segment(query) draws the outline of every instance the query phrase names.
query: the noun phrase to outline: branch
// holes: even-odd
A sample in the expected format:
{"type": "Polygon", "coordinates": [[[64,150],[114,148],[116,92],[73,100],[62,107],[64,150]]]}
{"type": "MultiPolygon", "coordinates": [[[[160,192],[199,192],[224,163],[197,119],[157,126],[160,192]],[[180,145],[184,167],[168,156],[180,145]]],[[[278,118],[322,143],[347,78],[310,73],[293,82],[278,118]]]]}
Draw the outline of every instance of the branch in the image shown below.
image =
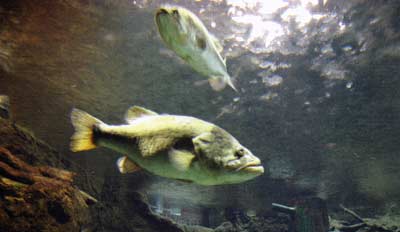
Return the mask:
{"type": "Polygon", "coordinates": [[[365,222],[363,218],[362,218],[357,214],[353,211],[345,207],[341,204],[340,203],[340,207],[347,213],[351,215],[357,219],[361,222],[365,224],[365,222]]]}

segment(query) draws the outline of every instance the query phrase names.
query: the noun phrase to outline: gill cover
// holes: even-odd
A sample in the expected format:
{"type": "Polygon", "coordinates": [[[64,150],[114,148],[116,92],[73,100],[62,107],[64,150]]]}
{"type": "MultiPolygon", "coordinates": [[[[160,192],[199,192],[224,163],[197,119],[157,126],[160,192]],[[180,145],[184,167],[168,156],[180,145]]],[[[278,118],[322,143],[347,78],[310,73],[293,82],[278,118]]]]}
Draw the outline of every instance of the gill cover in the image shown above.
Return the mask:
{"type": "Polygon", "coordinates": [[[217,166],[220,168],[225,166],[226,160],[233,155],[236,145],[235,140],[227,133],[220,129],[215,128],[210,132],[205,132],[196,137],[191,141],[193,141],[194,149],[195,153],[199,155],[199,159],[206,163],[213,166],[217,166]]]}
{"type": "Polygon", "coordinates": [[[193,145],[194,145],[194,149],[197,154],[201,154],[205,152],[207,150],[207,146],[212,142],[212,134],[208,132],[205,132],[192,139],[193,145]]]}

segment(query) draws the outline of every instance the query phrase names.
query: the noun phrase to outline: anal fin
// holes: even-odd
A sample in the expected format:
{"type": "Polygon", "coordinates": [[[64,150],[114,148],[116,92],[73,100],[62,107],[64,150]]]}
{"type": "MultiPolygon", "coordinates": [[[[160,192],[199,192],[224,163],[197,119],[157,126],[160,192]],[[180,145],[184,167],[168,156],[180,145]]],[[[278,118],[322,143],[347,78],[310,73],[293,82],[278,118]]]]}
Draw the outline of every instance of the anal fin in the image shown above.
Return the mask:
{"type": "Polygon", "coordinates": [[[212,77],[208,79],[209,83],[213,90],[218,91],[220,91],[224,89],[226,85],[226,84],[222,78],[218,77],[212,77]]]}
{"type": "Polygon", "coordinates": [[[117,166],[120,172],[121,173],[123,174],[135,172],[141,170],[141,168],[135,163],[126,156],[123,156],[117,160],[117,166]]]}

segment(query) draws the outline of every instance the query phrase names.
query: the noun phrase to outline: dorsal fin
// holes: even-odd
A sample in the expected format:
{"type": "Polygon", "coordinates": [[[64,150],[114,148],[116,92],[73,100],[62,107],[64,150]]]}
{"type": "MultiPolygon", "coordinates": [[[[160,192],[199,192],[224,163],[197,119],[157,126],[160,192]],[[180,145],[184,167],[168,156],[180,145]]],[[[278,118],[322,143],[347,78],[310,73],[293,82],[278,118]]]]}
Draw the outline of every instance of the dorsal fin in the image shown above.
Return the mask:
{"type": "Polygon", "coordinates": [[[146,109],[142,107],[136,106],[134,106],[130,108],[126,111],[125,118],[126,122],[130,123],[135,120],[141,117],[147,116],[151,116],[158,115],[158,114],[150,110],[146,109]]]}

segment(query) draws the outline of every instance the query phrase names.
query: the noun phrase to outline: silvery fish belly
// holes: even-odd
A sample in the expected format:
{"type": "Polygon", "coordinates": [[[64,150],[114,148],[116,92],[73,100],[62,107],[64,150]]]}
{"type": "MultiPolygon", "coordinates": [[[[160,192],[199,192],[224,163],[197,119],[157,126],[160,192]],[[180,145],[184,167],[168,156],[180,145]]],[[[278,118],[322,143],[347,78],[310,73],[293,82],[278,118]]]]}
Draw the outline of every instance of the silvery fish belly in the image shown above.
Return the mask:
{"type": "Polygon", "coordinates": [[[264,169],[259,158],[253,155],[248,149],[243,146],[231,135],[221,128],[211,123],[193,117],[173,115],[161,115],[141,107],[135,106],[128,110],[125,117],[127,124],[121,125],[109,125],[81,110],[74,109],[71,114],[71,120],[76,132],[71,138],[71,150],[75,152],[93,149],[99,146],[107,147],[122,154],[121,158],[116,163],[121,173],[129,173],[143,169],[153,174],[169,178],[192,182],[202,185],[217,185],[238,183],[252,179],[262,174],[264,169]]]}
{"type": "Polygon", "coordinates": [[[236,91],[236,89],[233,84],[227,71],[226,65],[224,60],[220,54],[222,47],[216,38],[209,33],[204,25],[197,16],[185,8],[173,6],[166,6],[158,9],[156,13],[155,20],[161,37],[168,47],[189,64],[194,69],[198,72],[208,77],[211,87],[217,91],[222,90],[227,84],[236,91]]]}

